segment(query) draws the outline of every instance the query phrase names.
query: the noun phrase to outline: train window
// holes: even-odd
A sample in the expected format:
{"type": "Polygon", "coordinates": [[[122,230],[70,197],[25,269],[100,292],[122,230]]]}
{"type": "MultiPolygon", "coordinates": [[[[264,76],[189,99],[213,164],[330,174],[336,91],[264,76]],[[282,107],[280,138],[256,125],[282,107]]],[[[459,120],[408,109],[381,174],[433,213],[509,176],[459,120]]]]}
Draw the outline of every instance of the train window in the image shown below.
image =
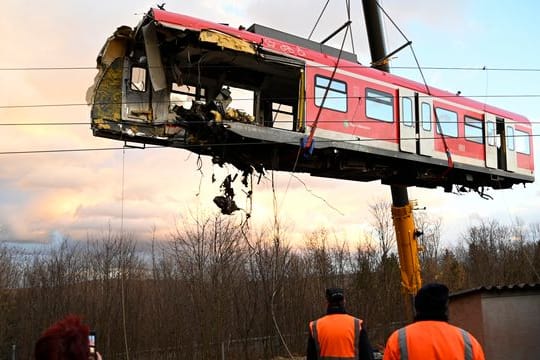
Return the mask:
{"type": "Polygon", "coordinates": [[[516,151],[523,154],[530,155],[530,136],[528,133],[516,129],[515,132],[516,151]]]}
{"type": "Polygon", "coordinates": [[[488,145],[493,146],[495,146],[495,135],[496,137],[495,128],[495,123],[491,121],[489,121],[486,123],[487,129],[487,139],[488,145]]]}
{"type": "Polygon", "coordinates": [[[366,88],[366,113],[367,117],[387,122],[393,122],[393,96],[388,93],[372,89],[366,88]]]}
{"type": "Polygon", "coordinates": [[[402,121],[403,125],[410,127],[414,126],[413,125],[413,117],[412,102],[411,98],[407,97],[403,97],[402,100],[402,121]]]}
{"type": "Polygon", "coordinates": [[[458,137],[458,117],[457,113],[446,109],[437,107],[435,108],[436,120],[439,125],[438,132],[444,135],[454,137],[458,137]]]}
{"type": "Polygon", "coordinates": [[[422,101],[421,110],[421,118],[422,126],[423,130],[427,131],[431,131],[432,122],[431,119],[431,114],[432,114],[431,110],[431,106],[429,103],[423,102],[422,101]]]}
{"type": "Polygon", "coordinates": [[[483,144],[483,128],[481,120],[476,119],[471,117],[465,116],[465,137],[467,140],[483,144]]]}
{"type": "Polygon", "coordinates": [[[342,112],[347,112],[347,83],[316,75],[315,80],[315,105],[321,107],[342,112]],[[326,92],[326,98],[324,97],[326,92]]]}
{"type": "Polygon", "coordinates": [[[146,69],[142,67],[138,67],[134,66],[131,69],[131,77],[130,88],[132,91],[145,92],[146,90],[146,69]]]}
{"type": "Polygon", "coordinates": [[[507,126],[506,129],[506,139],[507,149],[511,151],[514,151],[515,149],[515,143],[514,132],[514,128],[510,126],[507,126]]]}

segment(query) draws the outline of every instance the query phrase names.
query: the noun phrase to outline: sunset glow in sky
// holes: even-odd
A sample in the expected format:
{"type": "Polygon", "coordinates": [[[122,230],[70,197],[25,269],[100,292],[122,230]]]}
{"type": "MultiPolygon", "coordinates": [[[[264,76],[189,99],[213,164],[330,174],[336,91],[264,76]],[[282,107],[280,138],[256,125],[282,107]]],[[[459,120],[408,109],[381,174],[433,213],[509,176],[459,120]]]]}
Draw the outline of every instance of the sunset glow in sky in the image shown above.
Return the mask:
{"type": "MultiPolygon", "coordinates": [[[[211,214],[219,211],[211,201],[219,192],[220,181],[234,168],[213,168],[206,157],[200,172],[195,154],[176,148],[122,149],[122,142],[93,137],[90,128],[90,108],[85,103],[86,90],[94,82],[96,56],[107,38],[121,25],[135,26],[146,12],[158,3],[138,0],[96,1],[50,1],[45,4],[25,0],[5,2],[0,18],[2,52],[0,66],[0,241],[45,243],[64,236],[85,240],[88,235],[122,228],[139,239],[149,239],[153,234],[166,241],[184,215],[200,212],[211,214]],[[218,180],[212,184],[211,177],[214,170],[218,180]]],[[[533,134],[540,135],[540,59],[536,44],[540,34],[538,15],[540,7],[536,1],[494,1],[386,0],[381,4],[411,42],[421,66],[426,67],[424,75],[429,85],[467,96],[526,116],[533,124],[533,134]]],[[[355,243],[363,231],[369,231],[369,204],[381,199],[390,201],[390,188],[377,182],[359,183],[283,173],[274,173],[278,213],[293,240],[323,227],[355,243]]],[[[536,183],[523,188],[489,192],[494,200],[485,200],[474,194],[457,195],[444,193],[442,189],[409,189],[409,197],[417,200],[430,216],[441,217],[443,221],[443,240],[448,244],[456,243],[462,231],[479,219],[495,218],[508,225],[518,217],[526,223],[538,222],[540,186],[536,183]]],[[[203,0],[166,2],[166,10],[236,26],[257,23],[304,37],[309,35],[326,1],[321,0],[275,1],[238,0],[232,3],[203,0]]],[[[271,173],[254,187],[251,224],[256,227],[272,223],[274,214],[271,173]]],[[[345,1],[333,0],[311,39],[322,40],[347,20],[345,1]]],[[[370,60],[360,0],[352,2],[354,46],[361,63],[368,64],[370,60]]],[[[405,49],[391,62],[392,72],[422,82],[410,49],[405,49]]],[[[406,42],[390,22],[386,21],[387,48],[392,51],[406,42]]],[[[237,187],[238,206],[248,208],[242,188],[237,187]]],[[[538,166],[540,144],[535,136],[536,170],[538,166]]],[[[240,223],[246,214],[240,212],[236,218],[240,223]]]]}

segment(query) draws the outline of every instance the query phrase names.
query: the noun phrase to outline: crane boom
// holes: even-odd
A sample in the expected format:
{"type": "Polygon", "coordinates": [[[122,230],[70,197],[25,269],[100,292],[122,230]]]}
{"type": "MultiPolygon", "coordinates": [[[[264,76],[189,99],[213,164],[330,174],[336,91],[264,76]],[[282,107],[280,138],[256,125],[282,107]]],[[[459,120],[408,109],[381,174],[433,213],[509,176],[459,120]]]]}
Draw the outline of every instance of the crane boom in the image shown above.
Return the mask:
{"type": "MultiPolygon", "coordinates": [[[[415,228],[413,213],[413,206],[408,199],[407,187],[398,185],[391,185],[392,199],[392,215],[397,243],[402,285],[405,291],[413,297],[421,286],[421,277],[418,253],[417,237],[419,233],[415,228]]],[[[386,49],[377,0],[363,0],[363,6],[368,38],[372,60],[372,66],[386,72],[390,72],[388,64],[385,60],[387,56],[386,49]]]]}
{"type": "Polygon", "coordinates": [[[401,280],[404,290],[408,293],[412,295],[416,294],[422,283],[420,267],[418,255],[419,249],[417,238],[419,234],[415,227],[413,212],[413,203],[410,202],[403,206],[392,205],[392,215],[396,237],[400,264],[401,280]]]}

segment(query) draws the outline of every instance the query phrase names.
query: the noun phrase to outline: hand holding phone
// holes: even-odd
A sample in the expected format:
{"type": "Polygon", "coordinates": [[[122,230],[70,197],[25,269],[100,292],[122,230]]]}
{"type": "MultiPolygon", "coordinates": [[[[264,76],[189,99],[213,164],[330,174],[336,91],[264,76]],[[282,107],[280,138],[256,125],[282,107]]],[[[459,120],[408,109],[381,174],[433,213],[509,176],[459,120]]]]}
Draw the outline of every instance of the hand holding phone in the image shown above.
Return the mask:
{"type": "Polygon", "coordinates": [[[90,354],[95,354],[96,350],[96,334],[94,330],[91,330],[89,334],[89,348],[90,354]]]}

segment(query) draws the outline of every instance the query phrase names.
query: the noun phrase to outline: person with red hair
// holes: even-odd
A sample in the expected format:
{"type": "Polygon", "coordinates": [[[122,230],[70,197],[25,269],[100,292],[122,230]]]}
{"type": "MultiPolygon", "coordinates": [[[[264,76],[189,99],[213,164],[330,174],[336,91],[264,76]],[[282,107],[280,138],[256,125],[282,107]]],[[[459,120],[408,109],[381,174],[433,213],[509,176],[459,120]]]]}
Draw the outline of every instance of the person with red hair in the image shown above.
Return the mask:
{"type": "MultiPolygon", "coordinates": [[[[88,326],[84,324],[79,316],[75,315],[69,315],[58,321],[45,330],[36,343],[34,353],[36,360],[62,360],[66,359],[73,360],[85,360],[92,359],[89,346],[89,336],[90,330],[88,326]]],[[[101,357],[96,352],[95,359],[101,360],[101,357]]]]}

